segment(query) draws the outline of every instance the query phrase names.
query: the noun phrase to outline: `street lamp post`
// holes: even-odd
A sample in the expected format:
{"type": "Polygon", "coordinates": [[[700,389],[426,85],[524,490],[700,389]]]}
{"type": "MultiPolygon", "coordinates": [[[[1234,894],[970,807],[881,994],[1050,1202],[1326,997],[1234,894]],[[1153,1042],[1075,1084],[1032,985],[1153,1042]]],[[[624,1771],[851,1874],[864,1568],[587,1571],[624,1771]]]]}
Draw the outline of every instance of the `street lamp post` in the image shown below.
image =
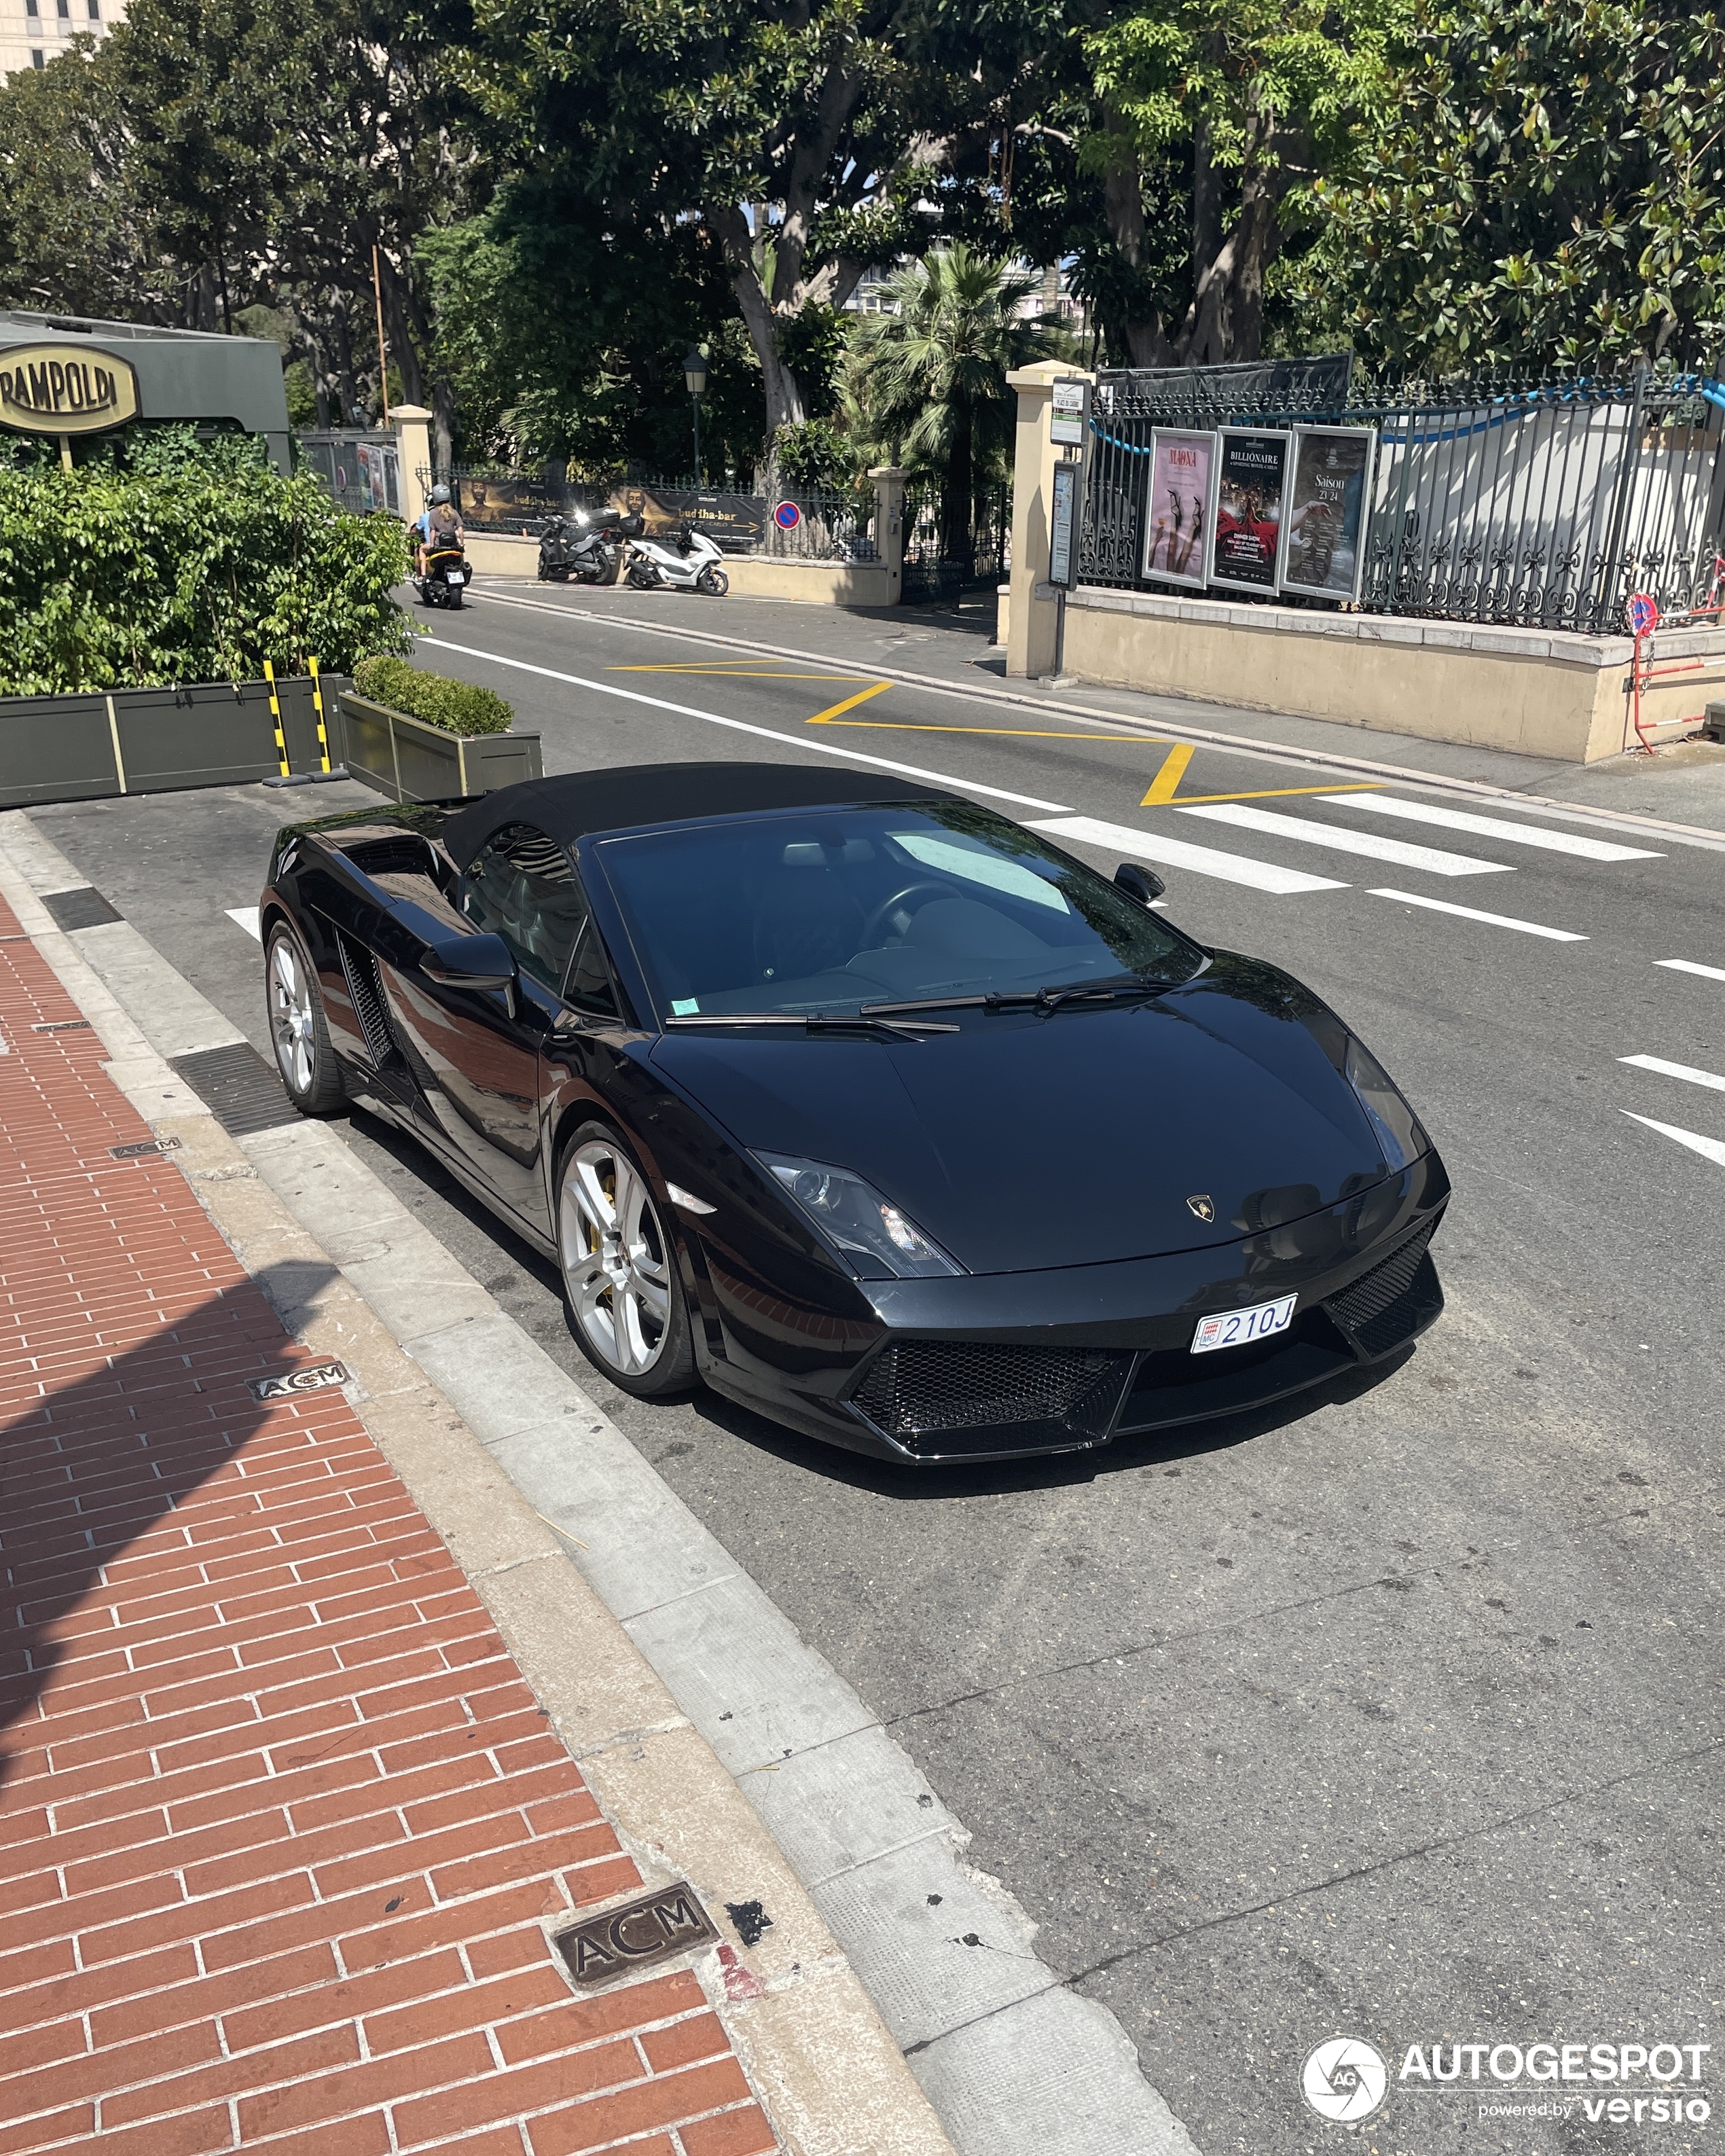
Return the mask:
{"type": "Polygon", "coordinates": [[[707,386],[707,362],[698,348],[692,348],[683,362],[685,382],[691,398],[693,413],[695,475],[697,490],[702,482],[700,418],[701,405],[707,386]]]}

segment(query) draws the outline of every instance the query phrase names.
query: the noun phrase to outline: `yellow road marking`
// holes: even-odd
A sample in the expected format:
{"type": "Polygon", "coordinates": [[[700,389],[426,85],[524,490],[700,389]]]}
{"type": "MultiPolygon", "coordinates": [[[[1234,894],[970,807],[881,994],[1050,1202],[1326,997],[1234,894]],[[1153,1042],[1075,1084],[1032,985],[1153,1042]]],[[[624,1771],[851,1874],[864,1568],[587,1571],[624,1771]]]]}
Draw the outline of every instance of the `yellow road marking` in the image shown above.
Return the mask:
{"type": "Polygon", "coordinates": [[[866,678],[849,673],[796,673],[753,669],[734,665],[634,665],[609,667],[606,670],[644,671],[716,676],[730,678],[828,680],[836,681],[863,680],[866,678]]]}
{"type": "Polygon", "coordinates": [[[807,723],[812,724],[830,722],[843,713],[881,693],[892,685],[886,680],[877,680],[854,696],[813,716],[807,723]]]}
{"type": "MultiPolygon", "coordinates": [[[[997,737],[1065,739],[1077,742],[1107,742],[1142,743],[1146,737],[1141,735],[1111,737],[1046,730],[1013,729],[952,726],[921,722],[897,722],[871,721],[833,721],[829,714],[821,714],[806,723],[828,722],[884,731],[912,731],[980,735],[997,737]]],[[[842,705],[833,707],[838,712],[849,706],[842,705]]]]}
{"type": "Polygon", "coordinates": [[[1149,788],[1139,805],[1151,805],[1170,801],[1195,752],[1193,745],[1178,743],[1170,748],[1149,788]]]}
{"type": "Polygon", "coordinates": [[[1253,792],[1214,794],[1208,796],[1180,796],[1173,804],[1183,806],[1189,803],[1205,803],[1239,801],[1319,793],[1324,794],[1382,789],[1381,783],[1357,783],[1351,784],[1271,789],[1253,792]]]}

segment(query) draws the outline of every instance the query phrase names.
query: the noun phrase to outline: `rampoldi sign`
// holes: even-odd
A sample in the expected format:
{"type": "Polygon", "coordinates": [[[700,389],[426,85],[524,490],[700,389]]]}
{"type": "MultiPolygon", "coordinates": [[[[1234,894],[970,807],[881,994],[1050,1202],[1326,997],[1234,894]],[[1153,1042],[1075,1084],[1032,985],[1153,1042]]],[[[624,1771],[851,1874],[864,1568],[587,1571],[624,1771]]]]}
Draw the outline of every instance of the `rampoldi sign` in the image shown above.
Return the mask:
{"type": "Polygon", "coordinates": [[[85,345],[0,346],[0,424],[16,430],[44,434],[88,434],[111,429],[138,416],[140,406],[136,374],[131,362],[110,352],[85,345]]]}

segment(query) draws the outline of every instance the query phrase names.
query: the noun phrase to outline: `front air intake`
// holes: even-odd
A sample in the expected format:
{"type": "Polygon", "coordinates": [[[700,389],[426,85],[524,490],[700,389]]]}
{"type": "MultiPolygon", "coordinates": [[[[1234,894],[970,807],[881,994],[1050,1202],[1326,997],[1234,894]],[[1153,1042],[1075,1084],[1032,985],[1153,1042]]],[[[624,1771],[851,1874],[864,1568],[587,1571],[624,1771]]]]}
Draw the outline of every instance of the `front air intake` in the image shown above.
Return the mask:
{"type": "Polygon", "coordinates": [[[891,1343],[870,1363],[852,1395],[852,1403],[880,1431],[907,1450],[927,1455],[1044,1449],[1065,1444],[1094,1444],[1107,1435],[1133,1358],[1128,1353],[969,1342],[911,1341],[891,1343]]]}
{"type": "Polygon", "coordinates": [[[1324,1306],[1358,1351],[1369,1358],[1385,1354],[1420,1329],[1427,1318],[1427,1307],[1435,1299],[1441,1307],[1441,1292],[1434,1273],[1428,1281],[1420,1277],[1437,1223],[1430,1220],[1378,1265],[1344,1289],[1327,1297],[1324,1306]]]}

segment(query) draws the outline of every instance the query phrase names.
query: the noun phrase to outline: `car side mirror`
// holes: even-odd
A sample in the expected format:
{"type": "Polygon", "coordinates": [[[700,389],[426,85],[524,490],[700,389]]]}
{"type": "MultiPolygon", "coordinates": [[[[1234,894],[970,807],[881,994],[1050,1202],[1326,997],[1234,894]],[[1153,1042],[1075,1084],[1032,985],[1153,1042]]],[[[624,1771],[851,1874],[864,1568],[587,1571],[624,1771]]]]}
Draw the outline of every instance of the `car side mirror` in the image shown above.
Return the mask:
{"type": "Polygon", "coordinates": [[[1166,885],[1159,876],[1135,864],[1123,864],[1117,869],[1113,880],[1116,886],[1138,903],[1147,907],[1165,893],[1166,885]]]}
{"type": "Polygon", "coordinates": [[[484,932],[468,937],[451,937],[428,946],[420,969],[428,979],[440,986],[474,992],[512,988],[516,978],[516,959],[501,937],[494,932],[484,932]]]}

